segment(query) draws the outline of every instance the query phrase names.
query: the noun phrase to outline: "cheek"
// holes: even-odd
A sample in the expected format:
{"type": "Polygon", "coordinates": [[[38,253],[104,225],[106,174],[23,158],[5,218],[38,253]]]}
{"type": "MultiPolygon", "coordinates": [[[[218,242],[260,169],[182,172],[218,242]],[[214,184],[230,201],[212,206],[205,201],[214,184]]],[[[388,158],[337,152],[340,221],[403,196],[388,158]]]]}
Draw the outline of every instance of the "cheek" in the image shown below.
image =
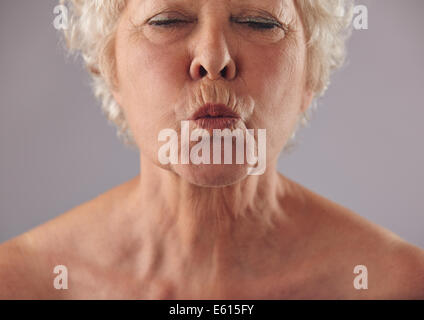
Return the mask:
{"type": "Polygon", "coordinates": [[[262,50],[252,49],[249,55],[246,59],[244,73],[242,76],[248,85],[248,89],[257,99],[260,104],[262,116],[272,116],[276,121],[278,120],[274,118],[287,112],[295,112],[300,108],[301,98],[300,93],[303,87],[304,59],[304,52],[288,44],[287,46],[262,50]]]}
{"type": "Polygon", "coordinates": [[[304,50],[291,43],[286,43],[288,45],[260,50],[252,48],[249,55],[246,57],[243,77],[248,86],[248,90],[255,97],[258,104],[252,117],[252,121],[251,125],[256,128],[263,128],[267,129],[268,148],[272,152],[281,150],[283,146],[289,139],[296,125],[302,101],[302,91],[304,88],[304,50]]]}
{"type": "Polygon", "coordinates": [[[151,102],[149,103],[143,103],[144,107],[151,108],[155,113],[164,111],[164,108],[169,107],[169,102],[173,100],[180,90],[183,84],[185,73],[184,71],[185,65],[184,57],[176,52],[169,52],[162,47],[161,49],[148,45],[128,49],[125,59],[127,67],[122,70],[127,76],[125,86],[129,92],[130,96],[135,97],[140,101],[151,102]]]}
{"type": "Polygon", "coordinates": [[[177,50],[170,51],[150,44],[123,44],[117,51],[117,58],[120,63],[118,70],[120,89],[122,93],[122,100],[123,108],[126,112],[129,123],[134,135],[147,140],[157,139],[157,135],[160,130],[167,128],[175,121],[174,109],[172,107],[181,92],[184,81],[185,74],[184,69],[186,67],[183,55],[177,50]]]}

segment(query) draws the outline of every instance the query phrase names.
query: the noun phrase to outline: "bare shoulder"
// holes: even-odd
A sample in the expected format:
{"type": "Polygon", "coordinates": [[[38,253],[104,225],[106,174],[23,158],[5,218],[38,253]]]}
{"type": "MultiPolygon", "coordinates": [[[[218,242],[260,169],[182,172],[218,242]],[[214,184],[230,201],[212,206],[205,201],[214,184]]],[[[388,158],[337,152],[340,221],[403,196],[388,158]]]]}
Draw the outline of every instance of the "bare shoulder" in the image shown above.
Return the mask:
{"type": "MultiPolygon", "coordinates": [[[[329,286],[344,288],[350,293],[346,296],[356,299],[424,299],[424,250],[406,241],[391,231],[380,226],[368,220],[356,213],[290,180],[292,191],[300,195],[298,208],[303,208],[301,215],[305,217],[303,223],[307,228],[309,243],[313,243],[314,252],[322,252],[323,261],[329,274],[334,275],[334,282],[329,279],[329,286]],[[356,266],[363,266],[367,267],[369,285],[366,291],[353,290],[353,272],[356,266]]],[[[344,293],[337,296],[345,297],[344,293]]]]}
{"type": "Polygon", "coordinates": [[[0,299],[48,299],[53,298],[54,291],[47,289],[52,287],[53,280],[52,276],[56,261],[60,260],[61,252],[69,251],[71,244],[65,230],[61,231],[66,222],[69,218],[70,214],[65,212],[65,214],[32,229],[0,245],[0,299]]]}
{"type": "Polygon", "coordinates": [[[24,236],[20,236],[20,237],[10,240],[0,246],[0,299],[5,299],[24,298],[18,292],[25,292],[27,284],[31,286],[34,280],[25,269],[24,266],[31,262],[29,258],[29,252],[24,243],[25,241],[24,236]]]}
{"type": "Polygon", "coordinates": [[[396,247],[393,249],[394,253],[391,257],[394,278],[394,282],[397,286],[397,290],[402,293],[402,296],[414,299],[424,299],[424,252],[422,249],[402,241],[402,242],[397,243],[396,247]]]}
{"type": "Polygon", "coordinates": [[[128,186],[128,182],[112,189],[62,214],[57,217],[30,230],[0,245],[0,299],[48,299],[57,297],[57,292],[53,290],[54,268],[59,265],[69,266],[75,270],[90,270],[90,265],[96,263],[101,264],[112,259],[105,254],[114,248],[109,241],[113,232],[113,222],[109,217],[116,204],[116,199],[122,196],[128,186]]]}

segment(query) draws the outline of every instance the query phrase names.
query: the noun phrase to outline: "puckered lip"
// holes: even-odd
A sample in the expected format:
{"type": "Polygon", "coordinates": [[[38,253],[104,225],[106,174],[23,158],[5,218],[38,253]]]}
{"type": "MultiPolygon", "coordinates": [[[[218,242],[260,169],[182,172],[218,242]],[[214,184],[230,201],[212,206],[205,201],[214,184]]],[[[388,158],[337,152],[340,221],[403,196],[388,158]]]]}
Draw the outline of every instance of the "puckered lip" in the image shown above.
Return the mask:
{"type": "Polygon", "coordinates": [[[195,120],[211,118],[230,118],[239,119],[240,117],[239,115],[224,104],[219,104],[207,103],[196,111],[192,115],[189,120],[195,120]]]}

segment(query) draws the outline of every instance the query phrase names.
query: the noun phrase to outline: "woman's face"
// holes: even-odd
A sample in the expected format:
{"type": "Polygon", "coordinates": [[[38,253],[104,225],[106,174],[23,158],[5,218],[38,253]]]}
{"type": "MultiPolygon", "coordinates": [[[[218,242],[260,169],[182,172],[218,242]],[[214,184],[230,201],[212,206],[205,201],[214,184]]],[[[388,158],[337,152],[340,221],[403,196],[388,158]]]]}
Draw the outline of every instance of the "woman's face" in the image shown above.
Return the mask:
{"type": "MultiPolygon", "coordinates": [[[[116,68],[116,87],[113,92],[115,98],[122,108],[141,153],[142,161],[150,161],[163,168],[174,172],[191,183],[206,186],[220,186],[234,183],[246,177],[251,166],[246,160],[236,163],[235,152],[236,142],[232,139],[233,159],[232,164],[216,164],[213,160],[213,137],[210,141],[211,164],[182,164],[181,156],[186,146],[190,149],[199,142],[192,141],[188,143],[181,131],[183,123],[188,124],[189,132],[205,125],[193,120],[193,115],[207,103],[226,105],[238,117],[235,121],[219,122],[222,129],[253,129],[256,154],[264,141],[258,140],[258,129],[266,129],[266,164],[274,164],[280,152],[291,136],[301,113],[309,106],[313,95],[306,86],[306,47],[302,24],[293,0],[129,0],[118,24],[115,46],[116,68]],[[165,164],[158,159],[161,148],[170,140],[158,141],[159,133],[165,129],[173,129],[178,135],[178,164],[173,163],[165,164]]],[[[209,118],[205,129],[211,134],[214,124],[209,118]]],[[[224,159],[224,140],[222,140],[222,159],[224,159]]],[[[208,113],[206,117],[215,116],[208,113]]]]}

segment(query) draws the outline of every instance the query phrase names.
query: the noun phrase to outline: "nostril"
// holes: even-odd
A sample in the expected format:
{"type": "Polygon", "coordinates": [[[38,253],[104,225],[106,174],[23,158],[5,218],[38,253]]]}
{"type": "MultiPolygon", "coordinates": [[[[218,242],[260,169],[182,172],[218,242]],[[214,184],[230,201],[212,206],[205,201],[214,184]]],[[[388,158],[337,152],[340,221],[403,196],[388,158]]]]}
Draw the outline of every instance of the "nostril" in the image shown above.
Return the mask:
{"type": "Polygon", "coordinates": [[[226,78],[227,70],[227,66],[225,67],[224,68],[221,72],[221,76],[224,78],[226,78]]]}
{"type": "Polygon", "coordinates": [[[200,68],[199,73],[201,77],[204,77],[207,73],[207,72],[203,66],[200,66],[200,68]]]}
{"type": "MultiPolygon", "coordinates": [[[[205,77],[208,73],[207,69],[205,69],[201,64],[198,69],[198,76],[201,78],[205,77]]],[[[222,78],[226,79],[229,71],[228,66],[225,66],[219,73],[222,78]]]]}

